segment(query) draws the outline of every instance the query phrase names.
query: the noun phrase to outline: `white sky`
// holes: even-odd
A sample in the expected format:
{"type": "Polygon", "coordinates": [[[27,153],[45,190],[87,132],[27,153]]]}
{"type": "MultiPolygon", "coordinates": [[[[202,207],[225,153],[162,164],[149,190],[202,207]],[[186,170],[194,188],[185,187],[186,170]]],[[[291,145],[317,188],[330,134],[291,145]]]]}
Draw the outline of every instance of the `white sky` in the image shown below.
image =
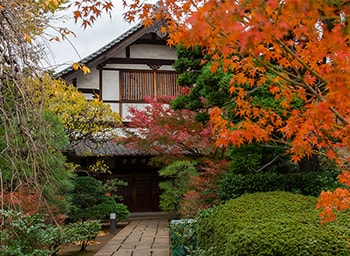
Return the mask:
{"type": "MultiPolygon", "coordinates": [[[[43,65],[48,68],[55,69],[56,72],[64,69],[68,67],[73,63],[91,54],[110,42],[125,32],[130,28],[137,24],[135,23],[130,24],[122,19],[122,15],[124,11],[122,7],[116,5],[112,11],[112,17],[110,17],[105,13],[99,18],[96,21],[92,27],[88,27],[84,30],[79,24],[75,24],[73,18],[73,14],[57,14],[60,15],[60,19],[51,24],[57,26],[66,27],[75,33],[76,37],[69,35],[68,38],[70,40],[71,44],[66,40],[58,42],[54,41],[49,42],[49,44],[45,46],[45,50],[48,56],[43,65]]],[[[46,32],[52,34],[53,29],[46,32]]]]}

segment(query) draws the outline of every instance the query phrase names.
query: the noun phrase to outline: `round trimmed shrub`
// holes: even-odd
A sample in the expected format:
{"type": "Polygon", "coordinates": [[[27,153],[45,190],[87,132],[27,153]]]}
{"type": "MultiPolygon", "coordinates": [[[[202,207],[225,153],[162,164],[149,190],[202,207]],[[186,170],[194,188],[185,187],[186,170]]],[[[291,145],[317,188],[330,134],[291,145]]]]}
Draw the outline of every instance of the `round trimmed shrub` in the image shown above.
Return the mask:
{"type": "Polygon", "coordinates": [[[294,194],[287,192],[267,192],[263,193],[247,194],[229,201],[225,204],[202,212],[197,218],[197,234],[198,250],[203,255],[274,255],[279,256],[332,255],[350,255],[350,217],[348,213],[339,214],[337,221],[321,225],[315,205],[318,198],[294,194]]]}

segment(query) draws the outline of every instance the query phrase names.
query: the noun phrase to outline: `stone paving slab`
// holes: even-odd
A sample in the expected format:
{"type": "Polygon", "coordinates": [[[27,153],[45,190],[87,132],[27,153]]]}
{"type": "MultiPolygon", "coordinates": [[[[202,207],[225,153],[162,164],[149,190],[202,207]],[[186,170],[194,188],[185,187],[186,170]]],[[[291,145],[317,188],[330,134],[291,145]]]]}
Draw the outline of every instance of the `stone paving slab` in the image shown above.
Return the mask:
{"type": "Polygon", "coordinates": [[[164,217],[162,218],[158,218],[134,219],[120,231],[105,245],[93,256],[170,256],[169,242],[168,219],[164,217]]]}

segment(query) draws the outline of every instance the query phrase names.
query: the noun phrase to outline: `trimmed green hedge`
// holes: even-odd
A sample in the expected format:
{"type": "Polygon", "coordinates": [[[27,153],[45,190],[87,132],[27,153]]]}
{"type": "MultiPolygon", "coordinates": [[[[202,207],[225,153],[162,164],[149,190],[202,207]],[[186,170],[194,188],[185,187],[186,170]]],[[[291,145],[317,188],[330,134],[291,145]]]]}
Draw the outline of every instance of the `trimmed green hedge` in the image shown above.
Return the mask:
{"type": "Polygon", "coordinates": [[[267,192],[265,193],[247,194],[229,201],[225,204],[202,212],[197,219],[197,238],[199,255],[225,255],[229,256],[238,255],[284,255],[288,256],[323,255],[350,255],[350,217],[349,213],[339,214],[337,223],[333,222],[322,226],[315,206],[317,198],[308,196],[298,195],[286,192],[267,192]]]}
{"type": "Polygon", "coordinates": [[[219,198],[224,201],[235,198],[247,193],[265,192],[272,191],[286,191],[305,195],[318,196],[323,190],[333,190],[337,187],[339,187],[339,183],[337,181],[337,177],[338,173],[334,171],[322,171],[318,172],[308,172],[304,173],[300,172],[293,172],[286,174],[274,172],[267,172],[243,174],[229,173],[223,176],[219,182],[219,198]]]}

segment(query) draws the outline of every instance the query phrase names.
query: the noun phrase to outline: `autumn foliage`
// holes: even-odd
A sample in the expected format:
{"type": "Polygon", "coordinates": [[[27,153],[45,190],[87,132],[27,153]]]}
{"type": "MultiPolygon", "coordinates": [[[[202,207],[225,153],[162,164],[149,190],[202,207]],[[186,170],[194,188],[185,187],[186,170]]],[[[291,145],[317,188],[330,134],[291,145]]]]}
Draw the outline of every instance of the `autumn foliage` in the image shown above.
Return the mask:
{"type": "Polygon", "coordinates": [[[26,78],[27,86],[26,91],[37,105],[41,105],[47,110],[51,111],[56,114],[63,124],[65,131],[69,138],[72,145],[79,140],[89,140],[94,142],[103,141],[113,136],[113,131],[116,127],[120,127],[122,123],[120,116],[110,108],[110,106],[101,101],[97,96],[90,100],[87,99],[77,88],[72,85],[68,85],[62,80],[55,80],[46,74],[39,78],[26,78]],[[46,86],[40,89],[42,83],[46,86]]]}
{"type": "MultiPolygon", "coordinates": [[[[235,74],[231,81],[230,93],[236,106],[234,110],[240,121],[236,123],[226,117],[225,109],[213,108],[211,112],[211,121],[217,137],[216,146],[226,146],[230,144],[239,146],[245,143],[260,142],[264,143],[276,139],[272,136],[277,133],[283,135],[278,138],[279,142],[287,144],[292,159],[297,162],[304,157],[316,154],[323,154],[341,166],[343,173],[338,180],[347,185],[349,182],[348,167],[350,132],[349,125],[350,121],[349,108],[350,102],[349,89],[350,85],[349,64],[349,41],[350,29],[349,18],[350,4],[349,0],[287,0],[283,1],[273,0],[204,1],[200,0],[160,0],[155,7],[140,0],[122,2],[128,9],[124,16],[128,20],[142,19],[147,26],[157,19],[165,19],[169,37],[168,44],[173,45],[181,44],[186,47],[199,47],[215,61],[212,67],[213,73],[219,66],[235,74]],[[270,90],[285,110],[281,113],[251,105],[250,91],[266,83],[270,83],[270,90]],[[305,102],[302,109],[291,109],[291,102],[297,97],[305,102]]],[[[326,192],[321,195],[318,206],[323,209],[322,215],[326,221],[333,219],[332,209],[342,210],[349,207],[345,204],[350,198],[347,188],[331,192],[326,192]]]]}
{"type": "Polygon", "coordinates": [[[228,162],[224,160],[219,161],[215,161],[208,159],[204,159],[198,166],[198,175],[191,177],[189,185],[189,190],[183,195],[183,199],[181,200],[180,209],[182,216],[188,216],[193,217],[201,210],[207,209],[220,202],[218,195],[218,181],[222,176],[223,174],[227,172],[228,162]]]}
{"type": "Polygon", "coordinates": [[[16,208],[16,209],[24,214],[28,214],[30,215],[34,214],[38,212],[40,208],[44,206],[44,202],[41,200],[41,196],[38,194],[32,193],[28,193],[29,189],[22,189],[19,191],[6,193],[6,192],[2,194],[2,198],[1,198],[5,208],[10,209],[16,208]]]}
{"type": "MultiPolygon", "coordinates": [[[[231,82],[230,92],[236,105],[235,114],[243,119],[237,124],[225,118],[225,110],[220,108],[212,109],[211,120],[217,136],[217,146],[232,144],[237,146],[253,142],[267,142],[273,139],[273,134],[278,133],[282,134],[283,142],[290,146],[289,152],[294,161],[298,161],[302,158],[316,153],[325,155],[345,167],[340,181],[348,184],[347,166],[350,136],[349,124],[350,120],[349,111],[350,100],[349,93],[349,32],[349,25],[348,21],[350,4],[348,1],[334,0],[318,1],[312,0],[305,1],[295,0],[280,1],[276,0],[224,1],[184,1],[165,0],[158,2],[158,11],[152,11],[149,6],[141,7],[141,1],[134,1],[125,17],[137,15],[141,18],[152,17],[154,19],[168,17],[167,29],[170,33],[169,45],[181,44],[188,47],[200,46],[205,54],[210,55],[215,62],[212,67],[213,72],[220,66],[235,74],[231,82]],[[280,102],[281,106],[287,110],[279,114],[270,109],[252,107],[249,92],[267,82],[270,82],[270,90],[280,102]],[[291,102],[297,97],[304,101],[303,109],[291,109],[291,102]],[[273,78],[267,74],[274,74],[273,78]]],[[[340,189],[333,193],[327,192],[321,195],[318,206],[322,208],[325,220],[332,219],[331,210],[348,208],[336,206],[350,198],[345,189],[340,189]]],[[[151,20],[148,18],[146,24],[151,20]]]]}
{"type": "Polygon", "coordinates": [[[149,103],[144,109],[130,108],[131,120],[129,127],[129,132],[134,136],[128,136],[126,142],[128,147],[140,150],[141,149],[146,153],[155,155],[169,163],[179,158],[182,158],[187,155],[194,158],[215,153],[215,141],[212,135],[212,130],[211,126],[206,126],[194,120],[195,112],[188,110],[174,110],[170,108],[168,104],[174,98],[170,97],[160,97],[155,99],[151,98],[145,99],[149,103]]]}

